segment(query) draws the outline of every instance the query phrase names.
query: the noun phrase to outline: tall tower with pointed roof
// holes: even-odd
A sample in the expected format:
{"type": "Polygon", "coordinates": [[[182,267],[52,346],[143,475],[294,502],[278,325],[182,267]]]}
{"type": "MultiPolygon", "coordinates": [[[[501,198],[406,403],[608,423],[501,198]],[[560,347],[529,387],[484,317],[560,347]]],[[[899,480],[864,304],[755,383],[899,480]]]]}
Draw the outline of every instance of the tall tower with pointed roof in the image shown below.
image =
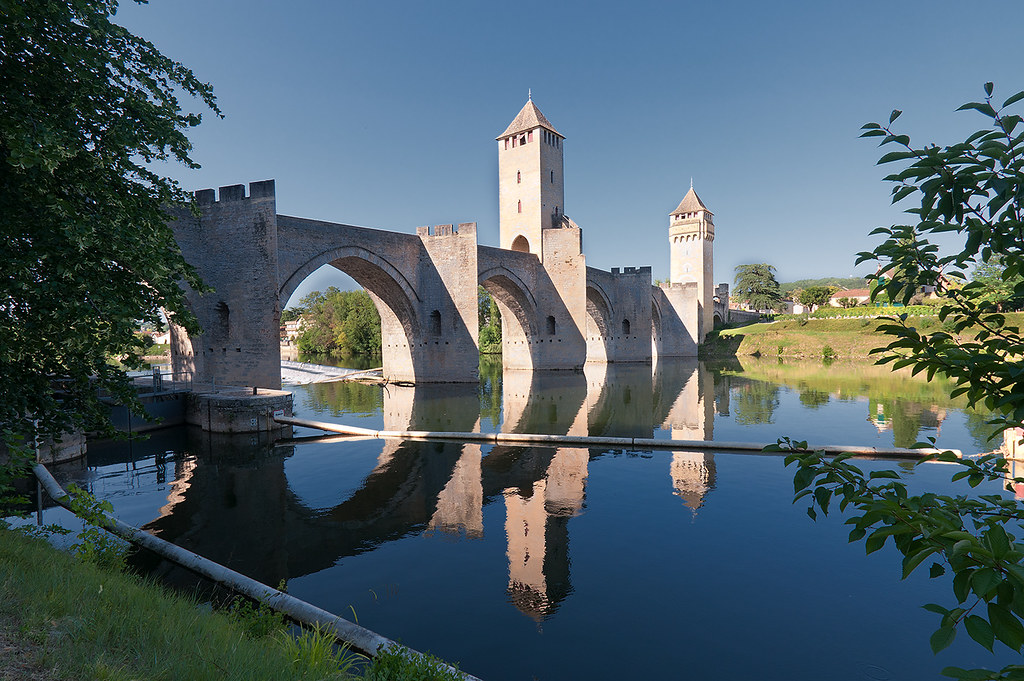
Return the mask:
{"type": "Polygon", "coordinates": [[[563,150],[564,136],[558,133],[533,102],[531,97],[504,132],[498,137],[500,248],[534,253],[544,262],[542,231],[561,226],[564,213],[563,150]]]}
{"type": "Polygon", "coordinates": [[[698,307],[698,343],[713,326],[713,247],[714,233],[713,214],[703,203],[694,190],[691,181],[691,187],[678,206],[670,215],[670,283],[675,284],[696,283],[698,307]]]}

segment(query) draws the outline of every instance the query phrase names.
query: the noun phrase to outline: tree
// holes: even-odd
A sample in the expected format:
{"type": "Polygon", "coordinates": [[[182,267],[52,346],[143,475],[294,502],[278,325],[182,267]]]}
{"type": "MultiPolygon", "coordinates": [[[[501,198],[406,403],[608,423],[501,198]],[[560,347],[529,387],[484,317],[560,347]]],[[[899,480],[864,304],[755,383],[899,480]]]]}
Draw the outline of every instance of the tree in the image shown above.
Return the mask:
{"type": "MultiPolygon", "coordinates": [[[[832,460],[806,450],[806,444],[783,440],[780,448],[796,450],[786,460],[797,465],[794,481],[798,499],[808,499],[810,517],[829,512],[831,500],[838,500],[840,510],[852,510],[850,541],[863,540],[869,554],[891,540],[903,557],[904,577],[928,561],[932,579],[951,573],[952,604],[923,606],[940,618],[930,642],[935,652],[948,646],[960,630],[991,651],[997,641],[1020,653],[1024,645],[1024,504],[999,495],[910,495],[898,471],[876,471],[867,476],[843,455],[832,460]]],[[[1024,282],[1016,281],[1024,267],[1024,204],[1024,135],[1019,130],[1023,118],[1007,109],[1024,99],[1024,91],[1007,98],[998,110],[992,105],[992,83],[987,83],[985,101],[965,104],[960,110],[973,110],[988,118],[989,126],[952,145],[915,147],[908,136],[891,130],[900,113],[894,110],[887,125],[867,124],[863,136],[881,138],[881,145],[893,148],[878,163],[902,163],[902,168],[889,175],[894,203],[913,197],[912,223],[875,230],[886,238],[874,251],[859,254],[858,262],[875,259],[888,264],[889,279],[880,285],[892,300],[906,302],[923,286],[936,286],[943,274],[962,281],[969,266],[1001,257],[997,281],[1012,285],[1013,297],[1024,296],[1024,282]],[[929,237],[951,232],[962,236],[962,250],[944,256],[929,237]]],[[[938,315],[951,332],[920,333],[905,314],[878,327],[893,339],[878,351],[882,363],[948,377],[956,383],[951,396],[965,395],[971,407],[983,405],[995,415],[990,422],[998,431],[1024,425],[1024,341],[1018,328],[1007,324],[985,281],[977,280],[949,289],[938,315]]],[[[952,477],[974,487],[986,480],[1003,481],[1007,462],[996,453],[965,461],[946,451],[933,458],[959,464],[952,477]]],[[[948,667],[943,674],[960,679],[1024,679],[1024,665],[1011,665],[997,672],[948,667]]]]}
{"type": "Polygon", "coordinates": [[[779,284],[774,275],[775,267],[766,263],[740,265],[735,268],[736,274],[735,280],[734,295],[736,299],[746,303],[754,310],[776,310],[782,301],[779,284]]]}
{"type": "Polygon", "coordinates": [[[997,312],[1003,312],[1004,308],[1019,309],[1022,300],[1020,295],[1015,292],[1016,287],[1024,282],[1024,277],[1020,273],[1004,276],[1006,269],[1002,255],[994,254],[991,258],[976,264],[971,276],[971,281],[980,285],[984,289],[978,292],[978,300],[995,306],[997,312]]]}
{"type": "Polygon", "coordinates": [[[800,292],[798,302],[813,309],[828,302],[837,288],[833,286],[810,286],[800,292]]]}
{"type": "Polygon", "coordinates": [[[135,398],[124,372],[109,360],[135,354],[143,342],[135,333],[141,322],[161,326],[160,309],[191,331],[198,331],[185,302],[182,284],[203,289],[195,271],[183,260],[167,222],[169,207],[189,202],[180,185],[152,169],[152,162],[175,161],[196,169],[186,130],[201,123],[201,114],[183,111],[178,96],[195,97],[219,115],[211,87],[197,79],[189,69],[161,54],[152,44],[112,22],[117,0],[0,0],[0,235],[3,272],[0,287],[0,429],[8,446],[26,442],[40,432],[56,435],[75,426],[95,427],[106,421],[96,395],[102,390],[127,403],[135,398]]]}
{"type": "Polygon", "coordinates": [[[342,291],[334,287],[329,287],[326,292],[315,291],[302,298],[299,306],[304,324],[295,342],[302,353],[327,354],[342,356],[380,356],[382,348],[380,315],[366,291],[342,291]]]}
{"type": "Polygon", "coordinates": [[[501,315],[493,298],[482,286],[478,286],[478,344],[481,353],[490,354],[500,354],[502,350],[501,315]]]}

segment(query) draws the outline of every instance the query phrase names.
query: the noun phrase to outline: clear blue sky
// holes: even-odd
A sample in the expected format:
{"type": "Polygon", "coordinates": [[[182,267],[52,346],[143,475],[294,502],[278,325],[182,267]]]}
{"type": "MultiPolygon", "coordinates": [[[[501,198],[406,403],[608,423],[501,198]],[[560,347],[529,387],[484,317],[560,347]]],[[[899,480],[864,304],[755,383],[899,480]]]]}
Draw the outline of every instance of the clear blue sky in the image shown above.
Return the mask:
{"type": "MultiPolygon", "coordinates": [[[[207,119],[192,135],[200,170],[168,169],[188,190],[275,178],[279,213],[408,232],[420,225],[476,221],[482,244],[498,244],[496,138],[525,103],[529,87],[541,111],[565,137],[565,212],[583,228],[588,265],[600,267],[652,265],[655,278],[668,277],[668,217],[691,183],[716,217],[715,280],[732,282],[735,265],[764,261],[777,266],[779,280],[867,273],[872,267],[854,268],[855,253],[872,247],[871,228],[901,221],[899,209],[891,207],[875,143],[857,138],[862,123],[886,120],[893,107],[905,110],[899,125],[918,142],[951,143],[984,124],[976,112],[952,113],[961,103],[982,97],[982,83],[994,80],[999,101],[1024,87],[1024,4],[1018,1],[810,2],[515,2],[301,2],[155,0],[149,5],[123,4],[117,20],[214,85],[225,119],[207,119]]],[[[312,275],[298,293],[332,284],[347,287],[346,277],[312,275]]]]}

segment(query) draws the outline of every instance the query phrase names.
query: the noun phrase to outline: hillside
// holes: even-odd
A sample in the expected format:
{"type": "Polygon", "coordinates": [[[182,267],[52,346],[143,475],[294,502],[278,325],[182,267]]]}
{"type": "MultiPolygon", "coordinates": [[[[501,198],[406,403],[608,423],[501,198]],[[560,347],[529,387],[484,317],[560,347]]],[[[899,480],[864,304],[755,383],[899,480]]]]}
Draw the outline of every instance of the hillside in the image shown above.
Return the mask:
{"type": "Polygon", "coordinates": [[[805,289],[812,286],[828,286],[833,285],[846,289],[867,288],[867,280],[863,277],[825,277],[827,278],[807,279],[803,279],[792,282],[780,283],[780,290],[784,298],[790,295],[791,292],[798,289],[805,289]]]}

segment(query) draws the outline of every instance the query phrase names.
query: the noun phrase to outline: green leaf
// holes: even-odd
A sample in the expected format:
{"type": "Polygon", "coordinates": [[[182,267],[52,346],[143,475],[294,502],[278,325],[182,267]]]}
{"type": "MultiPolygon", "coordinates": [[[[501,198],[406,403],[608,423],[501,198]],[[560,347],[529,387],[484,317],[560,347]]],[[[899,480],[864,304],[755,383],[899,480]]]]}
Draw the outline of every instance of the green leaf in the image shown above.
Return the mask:
{"type": "Polygon", "coordinates": [[[1002,108],[1005,108],[1014,104],[1023,99],[1024,99],[1024,91],[1020,91],[1007,99],[1003,102],[1002,108]]]}
{"type": "Polygon", "coordinates": [[[934,579],[945,574],[945,570],[944,566],[934,561],[930,568],[929,573],[929,577],[934,579]]]}
{"type": "Polygon", "coordinates": [[[981,617],[974,615],[968,615],[965,620],[965,627],[970,637],[991,652],[993,648],[995,637],[992,629],[988,621],[981,617]]]}
{"type": "Polygon", "coordinates": [[[973,589],[976,594],[986,600],[989,600],[989,594],[994,591],[1002,581],[998,574],[991,567],[986,567],[974,571],[971,578],[971,584],[973,589]]]}
{"type": "Polygon", "coordinates": [[[930,643],[933,653],[937,653],[949,646],[954,640],[956,633],[956,628],[949,626],[944,626],[935,631],[930,638],[930,643]]]}
{"type": "Polygon", "coordinates": [[[970,579],[972,572],[971,570],[962,570],[955,573],[952,587],[955,596],[960,604],[966,600],[970,590],[970,579]]]}
{"type": "Polygon", "coordinates": [[[907,555],[902,562],[902,576],[904,579],[910,574],[929,556],[939,550],[938,547],[929,547],[912,554],[907,555]]]}
{"type": "Polygon", "coordinates": [[[1002,525],[993,525],[985,534],[985,539],[995,558],[1000,559],[1004,557],[1008,552],[1010,548],[1010,543],[1009,538],[1002,525]]]}
{"type": "Polygon", "coordinates": [[[1008,609],[994,602],[987,604],[989,622],[996,638],[1015,651],[1019,651],[1024,642],[1024,630],[1019,619],[1008,609]]]}
{"type": "Polygon", "coordinates": [[[903,112],[897,109],[894,109],[891,113],[889,119],[890,126],[903,112]]]}

